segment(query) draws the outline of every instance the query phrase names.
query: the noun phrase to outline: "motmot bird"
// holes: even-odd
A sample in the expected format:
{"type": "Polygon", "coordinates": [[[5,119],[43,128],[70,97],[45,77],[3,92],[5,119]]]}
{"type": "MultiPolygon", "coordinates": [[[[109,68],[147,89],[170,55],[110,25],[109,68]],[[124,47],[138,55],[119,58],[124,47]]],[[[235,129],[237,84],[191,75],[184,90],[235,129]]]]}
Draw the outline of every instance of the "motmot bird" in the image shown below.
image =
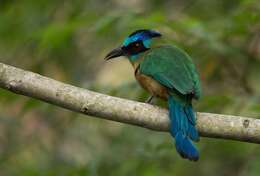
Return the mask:
{"type": "Polygon", "coordinates": [[[170,124],[170,135],[175,138],[175,146],[177,151],[183,158],[195,161],[199,160],[199,152],[191,141],[199,141],[199,136],[198,131],[196,128],[196,117],[192,107],[192,99],[199,99],[201,95],[201,90],[199,77],[191,58],[186,52],[173,45],[154,45],[154,39],[162,36],[162,34],[154,30],[142,29],[134,32],[125,38],[122,45],[114,49],[106,55],[105,60],[109,60],[121,56],[126,56],[134,68],[135,77],[136,79],[142,87],[150,92],[152,96],[158,97],[168,101],[170,124]]]}

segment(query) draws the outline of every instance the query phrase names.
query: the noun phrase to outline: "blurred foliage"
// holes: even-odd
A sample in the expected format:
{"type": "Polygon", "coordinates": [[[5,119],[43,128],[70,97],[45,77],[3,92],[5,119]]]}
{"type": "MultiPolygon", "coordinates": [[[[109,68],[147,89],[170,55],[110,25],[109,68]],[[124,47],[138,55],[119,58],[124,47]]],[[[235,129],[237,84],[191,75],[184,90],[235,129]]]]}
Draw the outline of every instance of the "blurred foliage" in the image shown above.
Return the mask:
{"type": "MultiPolygon", "coordinates": [[[[108,1],[96,0],[0,0],[0,61],[6,63],[37,72],[44,75],[79,86],[112,95],[142,101],[148,96],[147,92],[143,91],[134,80],[132,68],[124,59],[105,63],[102,59],[107,51],[120,44],[123,38],[134,30],[141,28],[150,28],[159,30],[163,33],[165,42],[175,44],[183,48],[193,57],[201,76],[204,96],[201,100],[195,103],[196,109],[200,111],[259,117],[260,107],[260,2],[256,0],[211,0],[176,0],[172,1],[146,0],[112,0],[108,1]]],[[[39,101],[15,95],[0,89],[0,175],[50,175],[88,175],[92,176],[103,175],[121,176],[126,175],[142,175],[146,176],[163,175],[237,175],[241,176],[260,175],[260,149],[259,145],[232,141],[202,138],[198,145],[201,155],[200,161],[195,163],[183,160],[176,154],[172,139],[168,134],[155,132],[135,127],[83,116],[39,101]]]]}

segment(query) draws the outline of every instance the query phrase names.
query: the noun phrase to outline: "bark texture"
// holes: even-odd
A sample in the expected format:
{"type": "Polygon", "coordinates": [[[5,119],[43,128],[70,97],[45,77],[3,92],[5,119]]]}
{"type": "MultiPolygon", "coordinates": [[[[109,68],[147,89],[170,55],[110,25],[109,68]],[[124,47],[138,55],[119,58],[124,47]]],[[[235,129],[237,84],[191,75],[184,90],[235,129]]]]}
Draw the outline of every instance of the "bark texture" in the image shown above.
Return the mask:
{"type": "MultiPolygon", "coordinates": [[[[77,87],[54,80],[29,71],[27,71],[4,64],[0,62],[0,87],[15,93],[38,99],[70,110],[105,119],[125,123],[134,125],[158,131],[168,131],[169,126],[168,111],[162,108],[148,104],[124,99],[110,96],[77,87]]],[[[254,143],[260,143],[260,119],[237,116],[206,113],[201,113],[197,112],[197,127],[201,136],[236,140],[254,143]]]]}

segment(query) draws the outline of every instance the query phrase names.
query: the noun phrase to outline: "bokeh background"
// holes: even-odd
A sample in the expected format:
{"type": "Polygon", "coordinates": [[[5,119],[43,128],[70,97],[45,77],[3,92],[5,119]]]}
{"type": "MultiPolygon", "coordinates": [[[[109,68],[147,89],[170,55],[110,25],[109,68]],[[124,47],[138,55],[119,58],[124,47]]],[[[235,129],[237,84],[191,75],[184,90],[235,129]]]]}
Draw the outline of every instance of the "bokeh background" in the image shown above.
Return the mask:
{"type": "MultiPolygon", "coordinates": [[[[106,53],[111,49],[119,45],[123,38],[136,29],[149,28],[159,30],[163,35],[166,42],[177,45],[187,51],[193,58],[201,77],[204,97],[194,105],[197,111],[248,116],[258,118],[260,113],[260,0],[168,0],[164,1],[156,0],[51,0],[0,0],[0,61],[12,65],[44,75],[67,83],[111,95],[139,101],[144,101],[148,95],[135,81],[133,75],[133,70],[126,59],[116,59],[107,63],[103,60],[106,53]]],[[[0,90],[0,176],[13,175],[25,176],[40,175],[45,176],[68,175],[73,176],[78,175],[97,176],[101,175],[122,176],[143,175],[141,176],[195,175],[258,176],[260,172],[260,145],[227,140],[202,138],[198,145],[201,155],[199,162],[190,162],[182,159],[177,155],[170,135],[132,126],[85,116],[65,110],[55,106],[0,90]]]]}

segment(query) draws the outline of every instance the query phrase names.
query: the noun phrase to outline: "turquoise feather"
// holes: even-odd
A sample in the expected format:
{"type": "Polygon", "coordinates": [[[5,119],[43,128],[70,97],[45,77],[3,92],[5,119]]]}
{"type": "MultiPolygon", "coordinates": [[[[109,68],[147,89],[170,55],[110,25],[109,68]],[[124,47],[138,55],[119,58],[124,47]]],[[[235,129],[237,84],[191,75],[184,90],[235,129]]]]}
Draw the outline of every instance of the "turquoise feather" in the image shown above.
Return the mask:
{"type": "Polygon", "coordinates": [[[190,57],[183,51],[174,46],[160,46],[162,47],[153,48],[145,55],[143,60],[140,64],[140,72],[145,75],[149,76],[164,86],[168,88],[169,92],[168,103],[170,114],[171,125],[170,126],[170,133],[175,139],[176,148],[182,157],[190,159],[195,161],[199,159],[199,154],[197,150],[190,140],[198,141],[199,137],[198,132],[195,126],[196,124],[196,120],[195,115],[192,109],[192,97],[198,99],[201,95],[200,83],[197,73],[190,57]]]}

